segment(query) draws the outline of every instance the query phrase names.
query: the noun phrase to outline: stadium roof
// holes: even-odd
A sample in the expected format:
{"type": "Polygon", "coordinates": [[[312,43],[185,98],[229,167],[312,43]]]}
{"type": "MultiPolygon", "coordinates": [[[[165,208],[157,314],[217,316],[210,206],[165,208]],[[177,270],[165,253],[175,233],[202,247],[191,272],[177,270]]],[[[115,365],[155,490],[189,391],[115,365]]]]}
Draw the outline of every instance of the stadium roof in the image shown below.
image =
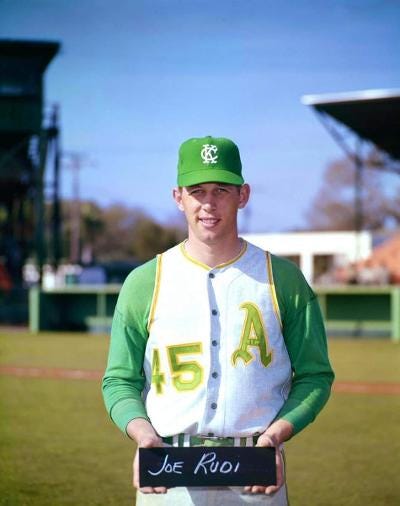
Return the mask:
{"type": "Polygon", "coordinates": [[[400,160],[400,89],[370,90],[348,93],[313,95],[306,95],[302,97],[302,103],[310,106],[323,115],[327,114],[348,127],[360,137],[371,142],[395,159],[400,160]]]}
{"type": "Polygon", "coordinates": [[[43,73],[50,62],[58,52],[60,48],[60,43],[52,41],[32,40],[4,39],[0,39],[0,68],[3,74],[5,74],[11,70],[8,69],[13,69],[13,60],[21,62],[29,69],[33,67],[36,68],[43,73]]]}

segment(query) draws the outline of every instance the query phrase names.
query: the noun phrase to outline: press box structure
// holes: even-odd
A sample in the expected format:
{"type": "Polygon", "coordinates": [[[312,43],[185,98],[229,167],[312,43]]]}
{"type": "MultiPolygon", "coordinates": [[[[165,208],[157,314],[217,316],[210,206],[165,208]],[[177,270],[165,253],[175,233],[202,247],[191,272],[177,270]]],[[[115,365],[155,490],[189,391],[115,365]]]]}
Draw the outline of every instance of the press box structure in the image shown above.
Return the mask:
{"type": "Polygon", "coordinates": [[[59,241],[60,217],[58,191],[58,144],[59,134],[57,108],[52,110],[50,116],[44,113],[44,74],[47,67],[60,49],[59,42],[0,39],[0,262],[4,277],[8,277],[10,289],[22,287],[22,268],[27,258],[32,257],[36,262],[41,273],[45,255],[44,236],[44,177],[46,166],[52,163],[54,170],[51,192],[53,201],[52,259],[56,263],[60,254],[59,241]]]}

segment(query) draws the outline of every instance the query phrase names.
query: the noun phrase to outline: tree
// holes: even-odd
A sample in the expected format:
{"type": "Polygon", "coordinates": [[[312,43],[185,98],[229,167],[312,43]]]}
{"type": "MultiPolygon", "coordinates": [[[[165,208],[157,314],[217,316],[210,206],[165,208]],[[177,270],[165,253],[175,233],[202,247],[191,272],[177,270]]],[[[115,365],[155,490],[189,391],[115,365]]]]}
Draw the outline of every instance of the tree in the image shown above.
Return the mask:
{"type": "Polygon", "coordinates": [[[82,252],[81,256],[84,262],[89,263],[94,260],[96,244],[99,237],[104,233],[105,227],[105,222],[104,222],[102,209],[96,204],[92,202],[85,202],[80,206],[81,218],[82,252]]]}
{"type": "Polygon", "coordinates": [[[135,258],[141,261],[145,261],[155,256],[155,254],[159,253],[174,246],[184,238],[184,232],[180,229],[172,227],[164,227],[145,216],[143,216],[137,220],[135,228],[135,236],[133,239],[133,247],[135,255],[135,258]]]}
{"type": "Polygon", "coordinates": [[[121,260],[130,260],[134,259],[133,237],[135,236],[135,228],[138,217],[142,215],[139,211],[132,209],[120,204],[116,204],[102,209],[102,220],[104,224],[104,228],[101,234],[96,239],[94,251],[96,259],[100,261],[121,260]]]}
{"type": "MultiPolygon", "coordinates": [[[[80,221],[79,225],[81,258],[84,263],[118,261],[145,261],[180,242],[185,237],[184,228],[179,224],[167,226],[158,223],[142,211],[119,204],[102,208],[98,204],[83,200],[80,204],[80,221]]],[[[73,202],[64,201],[63,206],[63,249],[65,259],[69,258],[71,234],[71,230],[74,225],[73,212],[73,202]]]]}
{"type": "MultiPolygon", "coordinates": [[[[316,195],[305,215],[310,228],[314,230],[355,230],[355,170],[353,162],[348,159],[342,159],[329,164],[323,176],[322,186],[316,195]]],[[[370,230],[377,230],[385,228],[390,217],[398,224],[400,223],[400,215],[399,208],[400,192],[394,197],[383,187],[381,174],[376,170],[365,167],[362,173],[362,217],[363,229],[370,230]]]]}

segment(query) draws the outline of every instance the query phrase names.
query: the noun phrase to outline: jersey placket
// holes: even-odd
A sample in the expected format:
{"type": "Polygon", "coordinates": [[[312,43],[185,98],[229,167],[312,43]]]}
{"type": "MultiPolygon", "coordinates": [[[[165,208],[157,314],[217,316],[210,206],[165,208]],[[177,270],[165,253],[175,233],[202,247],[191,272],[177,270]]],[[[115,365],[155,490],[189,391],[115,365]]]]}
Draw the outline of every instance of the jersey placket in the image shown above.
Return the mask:
{"type": "Polygon", "coordinates": [[[215,293],[215,287],[218,283],[219,273],[217,268],[206,273],[207,277],[209,306],[210,328],[210,342],[209,346],[210,354],[210,363],[209,376],[207,380],[205,407],[204,415],[200,430],[205,435],[211,437],[215,434],[209,430],[210,425],[215,427],[215,418],[219,416],[219,397],[221,373],[220,360],[220,346],[221,330],[220,313],[217,300],[215,293]]]}

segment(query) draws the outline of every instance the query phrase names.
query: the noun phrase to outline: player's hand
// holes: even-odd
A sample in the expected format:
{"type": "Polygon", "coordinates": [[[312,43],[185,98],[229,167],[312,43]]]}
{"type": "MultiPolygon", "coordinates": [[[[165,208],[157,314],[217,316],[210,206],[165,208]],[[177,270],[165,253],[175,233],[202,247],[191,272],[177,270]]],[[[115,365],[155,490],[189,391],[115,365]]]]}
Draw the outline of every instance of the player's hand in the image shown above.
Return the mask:
{"type": "Polygon", "coordinates": [[[276,485],[266,486],[254,485],[245,487],[245,492],[256,493],[264,493],[268,495],[276,493],[282,486],[285,482],[283,457],[280,449],[280,445],[291,437],[293,433],[293,425],[285,420],[281,419],[278,419],[259,437],[256,446],[259,447],[274,447],[276,451],[275,455],[276,461],[276,473],[277,481],[276,485]]]}
{"type": "MultiPolygon", "coordinates": [[[[159,494],[164,494],[168,491],[166,487],[140,487],[139,478],[139,448],[138,446],[133,462],[133,486],[138,489],[145,494],[150,494],[154,493],[159,494]]],[[[161,443],[155,444],[151,444],[147,445],[145,441],[140,447],[145,448],[158,447],[162,446],[162,440],[161,443]]]]}
{"type": "Polygon", "coordinates": [[[154,493],[159,494],[164,494],[168,491],[166,487],[140,487],[139,478],[139,448],[163,447],[163,442],[149,422],[143,419],[135,419],[128,424],[127,431],[128,435],[137,442],[137,448],[133,462],[133,486],[138,489],[143,493],[148,494],[154,493]]]}
{"type": "Polygon", "coordinates": [[[274,439],[267,435],[265,433],[259,437],[256,447],[274,447],[276,451],[275,453],[276,465],[276,473],[277,481],[276,485],[267,486],[259,485],[246,486],[244,489],[246,492],[270,495],[276,493],[281,487],[284,483],[284,471],[283,458],[279,446],[274,439]]]}

